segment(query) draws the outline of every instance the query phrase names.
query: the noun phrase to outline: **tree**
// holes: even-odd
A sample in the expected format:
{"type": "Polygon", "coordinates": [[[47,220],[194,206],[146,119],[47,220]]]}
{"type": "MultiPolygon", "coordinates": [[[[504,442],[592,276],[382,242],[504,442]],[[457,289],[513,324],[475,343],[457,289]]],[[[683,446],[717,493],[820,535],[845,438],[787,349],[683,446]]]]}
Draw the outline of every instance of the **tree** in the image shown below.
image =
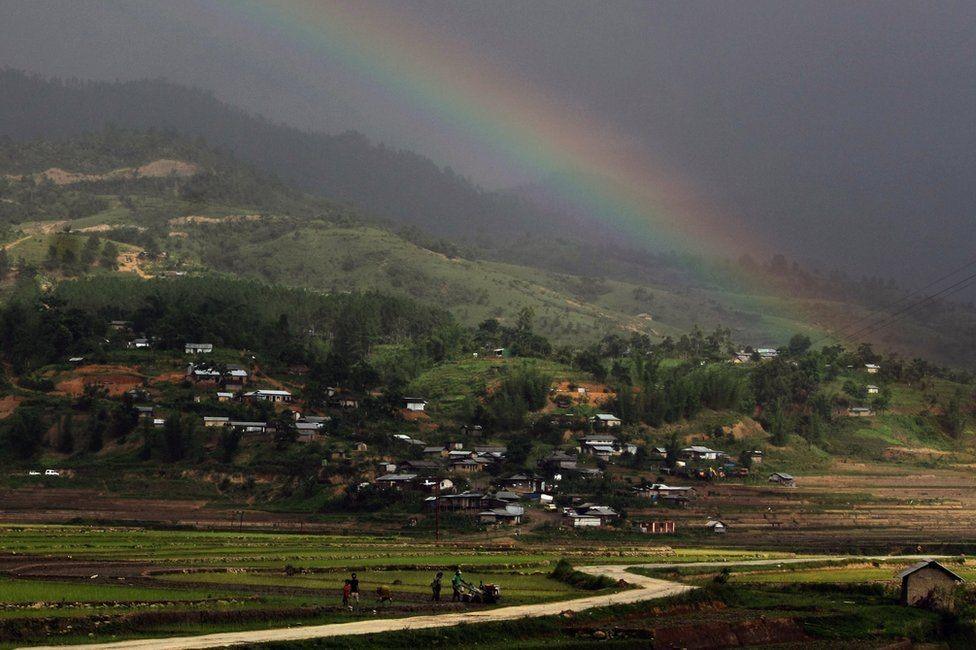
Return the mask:
{"type": "Polygon", "coordinates": [[[785,446],[788,440],[788,436],[790,432],[790,418],[787,412],[784,404],[784,400],[778,399],[770,406],[766,415],[767,425],[770,432],[772,445],[781,446],[785,446]]]}
{"type": "Polygon", "coordinates": [[[146,418],[143,422],[140,428],[142,433],[143,443],[138,453],[138,457],[142,460],[150,460],[154,454],[158,445],[158,437],[157,432],[150,418],[146,418]]]}
{"type": "Polygon", "coordinates": [[[92,265],[96,260],[99,251],[101,247],[101,242],[98,236],[92,233],[87,239],[81,253],[81,261],[83,265],[87,267],[92,265]]]}
{"type": "Polygon", "coordinates": [[[880,413],[886,410],[890,407],[892,395],[891,389],[886,386],[881,388],[879,393],[874,398],[871,403],[874,410],[880,413]]]}
{"type": "Polygon", "coordinates": [[[812,444],[819,444],[823,439],[825,428],[824,421],[818,412],[814,411],[807,419],[806,425],[802,432],[805,439],[812,444]]]}
{"type": "Polygon", "coordinates": [[[114,439],[122,438],[132,432],[138,424],[139,414],[133,406],[130,399],[125,401],[112,410],[108,432],[110,437],[114,439]]]}
{"type": "Polygon", "coordinates": [[[221,462],[226,463],[232,463],[238,449],[241,437],[241,433],[237,430],[233,428],[224,428],[221,432],[219,439],[219,447],[221,451],[221,462]]]}
{"type": "Polygon", "coordinates": [[[965,429],[966,425],[966,416],[962,406],[962,395],[957,392],[951,396],[944,406],[942,420],[945,427],[949,434],[954,438],[959,438],[965,429]]]}
{"type": "Polygon", "coordinates": [[[43,439],[44,429],[40,411],[33,409],[19,408],[3,423],[5,427],[0,430],[0,441],[3,447],[18,458],[30,458],[35,452],[43,439]]]}
{"type": "Polygon", "coordinates": [[[73,452],[74,448],[73,419],[70,415],[66,415],[62,420],[59,429],[57,443],[57,449],[60,453],[69,454],[73,452]]]}
{"type": "Polygon", "coordinates": [[[524,467],[529,455],[532,450],[532,442],[527,436],[518,436],[510,441],[507,446],[506,457],[506,462],[515,467],[520,468],[524,467]]]}
{"type": "Polygon", "coordinates": [[[101,254],[100,265],[106,268],[114,270],[118,268],[118,262],[119,250],[115,243],[111,241],[107,241],[103,247],[101,254]]]}
{"type": "Polygon", "coordinates": [[[535,313],[531,307],[526,306],[520,309],[516,317],[516,329],[520,332],[532,332],[535,313]]]}
{"type": "Polygon", "coordinates": [[[672,432],[668,440],[666,447],[666,451],[665,464],[669,467],[673,468],[676,464],[679,458],[681,447],[677,432],[672,432]]]}
{"type": "Polygon", "coordinates": [[[188,450],[187,437],[187,429],[186,425],[179,414],[174,413],[165,420],[162,433],[163,443],[166,454],[166,460],[171,462],[181,460],[185,457],[188,450]]]}
{"type": "Polygon", "coordinates": [[[91,415],[88,420],[87,433],[87,447],[89,452],[95,453],[99,452],[103,448],[106,425],[107,415],[104,409],[100,409],[91,415]]]}
{"type": "Polygon", "coordinates": [[[274,422],[274,435],[273,437],[275,445],[278,449],[284,449],[297,440],[298,436],[298,432],[293,415],[290,411],[285,411],[278,415],[274,422]]]}
{"type": "Polygon", "coordinates": [[[811,340],[808,336],[800,334],[794,334],[791,338],[788,344],[788,352],[790,356],[801,356],[807,353],[811,345],[811,340]]]}

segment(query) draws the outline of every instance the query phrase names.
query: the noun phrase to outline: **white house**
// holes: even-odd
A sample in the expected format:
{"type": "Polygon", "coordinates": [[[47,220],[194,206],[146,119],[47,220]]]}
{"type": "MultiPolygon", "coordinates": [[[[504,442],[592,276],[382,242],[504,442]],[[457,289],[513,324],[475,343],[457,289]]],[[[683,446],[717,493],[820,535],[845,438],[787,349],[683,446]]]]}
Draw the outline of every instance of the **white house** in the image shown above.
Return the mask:
{"type": "Polygon", "coordinates": [[[685,496],[690,498],[696,494],[695,488],[688,486],[672,486],[656,483],[649,486],[635,487],[634,489],[637,494],[651,498],[670,496],[685,496]]]}
{"type": "Polygon", "coordinates": [[[209,427],[226,426],[230,423],[230,418],[225,416],[203,416],[204,427],[209,427]]]}
{"type": "Polygon", "coordinates": [[[868,374],[876,374],[880,371],[881,367],[876,364],[868,363],[863,366],[868,374]]]}
{"type": "Polygon", "coordinates": [[[621,427],[621,420],[612,414],[606,413],[598,413],[590,420],[597,426],[606,428],[621,427]]]}
{"type": "Polygon", "coordinates": [[[268,425],[266,422],[254,421],[236,421],[232,420],[228,422],[226,426],[236,429],[246,433],[263,433],[268,429],[268,425]]]}
{"type": "Polygon", "coordinates": [[[880,391],[879,387],[875,385],[870,384],[866,386],[866,390],[868,394],[878,394],[880,391]]]}
{"type": "Polygon", "coordinates": [[[681,456],[684,458],[698,461],[705,460],[716,460],[720,457],[725,455],[725,452],[714,450],[704,446],[696,445],[681,449],[681,456]]]}
{"type": "Polygon", "coordinates": [[[294,399],[290,391],[270,389],[260,389],[246,393],[244,398],[257,401],[280,402],[290,402],[294,399]]]}
{"type": "Polygon", "coordinates": [[[566,516],[571,523],[573,527],[598,527],[602,526],[602,518],[595,516],[590,516],[573,513],[566,516]]]}
{"type": "Polygon", "coordinates": [[[407,411],[422,412],[426,410],[427,400],[422,398],[408,397],[403,399],[404,407],[407,411]]]}
{"type": "Polygon", "coordinates": [[[205,354],[213,352],[213,344],[207,343],[185,343],[185,354],[205,354]]]}

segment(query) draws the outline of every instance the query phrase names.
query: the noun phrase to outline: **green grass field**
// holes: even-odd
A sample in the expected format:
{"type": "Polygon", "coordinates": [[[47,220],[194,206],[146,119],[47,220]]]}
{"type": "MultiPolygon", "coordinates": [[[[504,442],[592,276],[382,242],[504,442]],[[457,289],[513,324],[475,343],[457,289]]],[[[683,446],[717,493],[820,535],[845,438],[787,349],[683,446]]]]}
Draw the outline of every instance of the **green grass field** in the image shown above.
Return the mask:
{"type": "Polygon", "coordinates": [[[196,589],[131,587],[123,584],[117,585],[75,583],[54,581],[27,581],[0,577],[0,592],[4,603],[23,603],[68,601],[73,602],[146,601],[191,600],[205,599],[213,597],[213,591],[208,592],[196,589]]]}

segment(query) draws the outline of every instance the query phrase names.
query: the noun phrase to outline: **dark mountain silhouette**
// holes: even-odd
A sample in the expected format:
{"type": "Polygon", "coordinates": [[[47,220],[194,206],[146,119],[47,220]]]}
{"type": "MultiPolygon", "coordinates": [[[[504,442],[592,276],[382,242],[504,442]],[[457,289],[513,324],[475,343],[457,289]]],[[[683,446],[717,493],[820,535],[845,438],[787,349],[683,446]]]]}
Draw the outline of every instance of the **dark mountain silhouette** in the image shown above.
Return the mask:
{"type": "Polygon", "coordinates": [[[65,137],[100,131],[106,128],[174,130],[185,136],[201,137],[215,147],[221,148],[301,189],[334,200],[352,203],[366,212],[453,239],[482,244],[553,232],[560,224],[557,215],[537,209],[518,196],[486,192],[468,180],[418,154],[376,144],[360,133],[350,132],[334,135],[314,133],[275,123],[223,103],[207,92],[159,80],[105,82],[52,80],[12,70],[0,71],[0,135],[17,140],[65,137]]]}

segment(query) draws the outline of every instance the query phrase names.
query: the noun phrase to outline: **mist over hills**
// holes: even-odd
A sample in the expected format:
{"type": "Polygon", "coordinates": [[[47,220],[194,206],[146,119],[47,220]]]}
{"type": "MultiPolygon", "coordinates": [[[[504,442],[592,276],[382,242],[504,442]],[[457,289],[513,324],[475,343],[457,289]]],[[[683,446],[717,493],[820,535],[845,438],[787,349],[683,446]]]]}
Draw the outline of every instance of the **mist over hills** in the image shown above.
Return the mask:
{"type": "MultiPolygon", "coordinates": [[[[223,103],[204,91],[157,80],[112,83],[50,80],[9,69],[0,73],[0,137],[7,139],[5,170],[38,172],[49,165],[74,171],[171,156],[202,160],[209,173],[182,188],[184,203],[168,204],[154,227],[182,214],[199,213],[201,202],[222,215],[243,207],[289,218],[286,228],[249,224],[235,227],[237,252],[212,247],[214,238],[191,238],[194,259],[216,269],[312,288],[396,290],[436,303],[449,294],[466,322],[487,316],[510,317],[528,295],[554,325],[567,304],[582,312],[586,330],[598,331],[603,320],[625,329],[636,326],[661,335],[678,333],[696,324],[729,326],[746,342],[780,344],[795,330],[833,331],[905,297],[906,291],[890,281],[874,278],[854,279],[836,271],[820,275],[784,260],[708,260],[674,254],[651,253],[622,245],[593,222],[536,186],[493,193],[415,153],[391,149],[355,132],[328,136],[274,123],[223,103]],[[370,235],[343,233],[351,249],[333,251],[335,264],[323,266],[317,254],[330,250],[332,234],[302,230],[324,218],[334,223],[338,215],[372,229],[370,235]],[[364,271],[386,246],[392,260],[378,276],[364,271]],[[124,154],[133,141],[129,132],[166,131],[139,144],[129,160],[124,154]],[[284,231],[319,245],[296,256],[294,244],[280,238],[284,231]],[[16,146],[37,139],[50,143],[74,139],[70,146],[16,146]],[[463,269],[420,251],[430,251],[464,261],[463,269]],[[405,284],[390,283],[391,273],[412,279],[405,284]],[[521,282],[529,282],[532,289],[510,290],[521,282]],[[275,256],[259,255],[265,243],[275,256]],[[241,266],[242,257],[263,262],[241,266]],[[349,261],[358,251],[366,262],[349,261]]],[[[976,330],[974,311],[967,306],[938,300],[896,327],[865,333],[864,338],[908,354],[921,350],[937,359],[960,361],[969,357],[964,340],[976,330]]],[[[90,185],[81,194],[115,193],[119,188],[90,185]]],[[[148,213],[144,205],[122,219],[126,221],[148,213]]],[[[562,336],[579,336],[578,320],[562,336]]]]}
{"type": "Polygon", "coordinates": [[[53,81],[11,70],[0,71],[0,134],[18,140],[72,136],[101,130],[109,126],[132,129],[170,129],[187,136],[200,137],[306,191],[355,204],[365,212],[423,228],[435,234],[474,241],[510,240],[530,234],[553,233],[555,214],[545,214],[514,195],[486,192],[462,177],[420,155],[375,144],[362,134],[351,132],[335,135],[308,132],[272,122],[221,102],[208,92],[159,80],[121,82],[53,81]]]}

